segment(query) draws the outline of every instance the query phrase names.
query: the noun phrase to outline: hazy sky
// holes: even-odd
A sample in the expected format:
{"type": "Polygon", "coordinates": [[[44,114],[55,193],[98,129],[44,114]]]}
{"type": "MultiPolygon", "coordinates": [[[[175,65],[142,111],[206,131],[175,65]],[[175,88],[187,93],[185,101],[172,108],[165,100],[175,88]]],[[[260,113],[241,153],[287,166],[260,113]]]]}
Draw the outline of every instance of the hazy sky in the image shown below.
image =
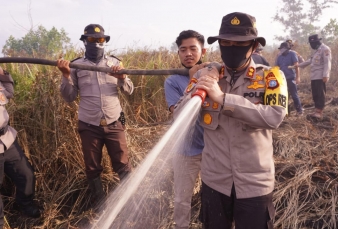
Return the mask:
{"type": "MultiPolygon", "coordinates": [[[[182,30],[192,29],[200,32],[206,37],[218,34],[222,16],[232,12],[244,12],[256,17],[259,35],[265,37],[268,45],[279,42],[273,40],[274,35],[283,33],[280,25],[272,20],[278,8],[281,4],[281,0],[172,0],[168,1],[163,0],[54,0],[0,0],[1,11],[0,20],[1,29],[0,36],[0,46],[1,50],[10,35],[19,38],[23,37],[32,26],[42,25],[49,30],[54,26],[59,30],[63,27],[70,37],[72,43],[78,47],[82,47],[83,43],[79,39],[86,25],[93,23],[102,24],[107,34],[111,36],[108,49],[121,51],[127,48],[148,47],[152,49],[161,46],[170,47],[182,30]]],[[[326,10],[322,21],[323,25],[327,24],[330,18],[336,18],[337,7],[326,10]]]]}

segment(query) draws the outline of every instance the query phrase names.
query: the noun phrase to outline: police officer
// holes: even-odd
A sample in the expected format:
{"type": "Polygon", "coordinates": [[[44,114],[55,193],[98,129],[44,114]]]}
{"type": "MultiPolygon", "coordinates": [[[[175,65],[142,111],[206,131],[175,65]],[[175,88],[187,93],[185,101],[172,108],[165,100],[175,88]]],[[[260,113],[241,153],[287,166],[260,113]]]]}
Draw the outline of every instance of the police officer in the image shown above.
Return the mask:
{"type": "MultiPolygon", "coordinates": [[[[201,174],[202,179],[201,202],[201,219],[205,229],[231,229],[234,220],[236,229],[260,229],[273,228],[272,220],[275,212],[272,200],[272,194],[274,187],[274,168],[272,138],[272,129],[277,128],[282,121],[286,113],[286,104],[280,105],[266,105],[263,98],[266,88],[262,68],[257,68],[251,57],[253,52],[259,43],[264,46],[266,42],[264,38],[257,35],[256,22],[254,17],[244,13],[234,12],[223,17],[218,36],[212,36],[207,39],[209,44],[218,41],[224,66],[220,74],[207,68],[199,70],[195,75],[198,79],[197,86],[193,89],[187,87],[186,93],[176,109],[181,109],[195,92],[195,88],[205,90],[208,96],[202,105],[202,120],[201,124],[204,128],[204,140],[205,146],[202,153],[201,174]]],[[[269,87],[285,87],[286,83],[284,78],[283,82],[267,82],[269,87]]],[[[280,70],[278,74],[283,74],[280,70]]]]}
{"type": "MultiPolygon", "coordinates": [[[[35,192],[35,175],[32,167],[20,146],[16,138],[17,132],[15,129],[8,125],[9,117],[5,106],[10,98],[12,98],[14,94],[13,81],[11,75],[0,67],[0,140],[0,185],[2,182],[4,173],[12,180],[16,187],[16,193],[15,200],[18,205],[21,212],[27,216],[37,218],[41,215],[40,209],[36,206],[33,200],[35,192]]],[[[1,211],[2,209],[2,202],[1,204],[1,211]]]]}
{"type": "Polygon", "coordinates": [[[297,55],[298,61],[298,63],[300,63],[304,62],[304,58],[297,52],[294,50],[294,47],[295,45],[293,41],[294,40],[288,39],[284,42],[290,43],[289,44],[291,48],[290,52],[291,51],[293,52],[297,55]]]}
{"type": "Polygon", "coordinates": [[[314,51],[310,59],[304,62],[297,65],[296,66],[303,68],[309,65],[311,65],[310,75],[311,81],[312,96],[314,101],[315,107],[315,112],[309,115],[316,118],[322,118],[322,114],[325,104],[326,84],[330,76],[332,55],[331,54],[331,49],[327,46],[321,42],[321,38],[318,37],[318,33],[313,35],[309,36],[309,43],[311,47],[314,51]]]}
{"type": "MultiPolygon", "coordinates": [[[[94,208],[97,207],[97,203],[105,197],[101,180],[100,175],[103,170],[101,163],[103,146],[106,146],[112,165],[114,171],[118,174],[120,179],[124,178],[131,170],[131,166],[129,162],[127,144],[124,129],[125,121],[124,117],[118,96],[118,88],[125,94],[130,95],[133,91],[134,87],[132,81],[124,74],[110,74],[85,70],[69,69],[69,61],[59,59],[57,66],[62,73],[61,94],[66,102],[73,102],[80,94],[80,99],[78,116],[79,120],[78,125],[78,131],[81,138],[83,155],[85,164],[85,170],[92,196],[91,200],[94,208]]],[[[123,69],[122,64],[119,59],[113,56],[105,56],[104,51],[105,43],[110,41],[110,36],[105,35],[103,27],[97,24],[91,24],[85,27],[84,32],[80,39],[83,42],[86,49],[84,57],[74,60],[75,63],[86,65],[111,67],[113,73],[123,69]]]]}

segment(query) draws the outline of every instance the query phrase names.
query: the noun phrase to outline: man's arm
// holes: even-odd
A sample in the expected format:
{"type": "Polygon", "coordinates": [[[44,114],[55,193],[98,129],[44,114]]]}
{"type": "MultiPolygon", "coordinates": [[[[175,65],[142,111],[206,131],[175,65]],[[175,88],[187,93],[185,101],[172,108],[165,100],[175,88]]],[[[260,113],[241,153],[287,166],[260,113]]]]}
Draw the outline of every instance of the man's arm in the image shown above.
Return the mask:
{"type": "Polygon", "coordinates": [[[308,60],[298,64],[297,67],[304,68],[311,64],[312,58],[311,58],[308,60]]]}
{"type": "Polygon", "coordinates": [[[331,66],[331,60],[332,58],[331,51],[328,47],[323,53],[322,55],[323,55],[324,68],[323,71],[323,81],[325,84],[328,80],[330,76],[331,66]]]}
{"type": "Polygon", "coordinates": [[[78,93],[77,80],[75,69],[70,70],[69,64],[70,62],[66,60],[60,59],[58,60],[57,61],[57,65],[58,69],[62,72],[62,80],[60,88],[60,91],[62,96],[66,102],[70,102],[74,101],[77,97],[78,93]]]}
{"type": "Polygon", "coordinates": [[[292,58],[293,66],[297,66],[295,68],[296,80],[295,78],[296,84],[298,84],[300,83],[300,80],[299,67],[297,67],[299,62],[298,61],[298,57],[296,52],[291,52],[292,54],[292,58]]]}
{"type": "MultiPolygon", "coordinates": [[[[297,67],[295,68],[296,74],[296,84],[299,84],[300,82],[300,74],[299,67],[297,67]]],[[[294,66],[298,66],[298,62],[296,62],[295,61],[294,66]]]]}
{"type": "Polygon", "coordinates": [[[117,84],[120,88],[123,93],[127,95],[131,95],[134,89],[134,87],[133,83],[130,79],[126,74],[116,74],[113,72],[117,72],[120,70],[124,69],[122,62],[118,62],[118,64],[114,66],[111,66],[111,69],[113,73],[109,73],[109,75],[113,76],[118,79],[117,84]]]}
{"type": "Polygon", "coordinates": [[[174,78],[170,77],[166,79],[164,84],[165,96],[166,101],[170,112],[173,113],[174,111],[175,104],[177,103],[182,95],[181,95],[179,90],[173,81],[173,79],[174,78]]]}

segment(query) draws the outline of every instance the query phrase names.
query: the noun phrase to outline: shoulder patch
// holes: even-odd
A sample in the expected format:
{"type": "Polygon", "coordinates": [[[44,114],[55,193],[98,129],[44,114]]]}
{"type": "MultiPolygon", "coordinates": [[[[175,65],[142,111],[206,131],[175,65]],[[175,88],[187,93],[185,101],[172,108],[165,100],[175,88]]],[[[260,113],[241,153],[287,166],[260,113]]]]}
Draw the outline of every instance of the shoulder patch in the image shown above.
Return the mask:
{"type": "Polygon", "coordinates": [[[328,49],[324,51],[326,57],[327,56],[330,54],[330,49],[329,51],[328,49]]]}
{"type": "Polygon", "coordinates": [[[74,59],[69,62],[73,62],[83,57],[78,57],[74,59]]]}

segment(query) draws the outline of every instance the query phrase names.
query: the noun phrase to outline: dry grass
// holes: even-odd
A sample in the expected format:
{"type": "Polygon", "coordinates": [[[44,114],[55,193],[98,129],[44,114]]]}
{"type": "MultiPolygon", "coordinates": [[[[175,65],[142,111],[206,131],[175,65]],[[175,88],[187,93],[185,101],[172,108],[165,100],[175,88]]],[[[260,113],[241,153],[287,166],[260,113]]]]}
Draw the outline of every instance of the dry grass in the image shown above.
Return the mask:
{"type": "MultiPolygon", "coordinates": [[[[96,214],[87,208],[88,194],[80,143],[77,131],[77,102],[66,104],[59,94],[60,75],[56,68],[9,64],[3,67],[11,72],[16,82],[16,96],[8,106],[12,124],[19,132],[19,142],[35,168],[37,180],[36,191],[36,201],[45,209],[42,219],[29,219],[19,214],[14,205],[14,189],[12,183],[6,179],[2,189],[8,228],[82,228],[94,219],[96,214]]],[[[338,186],[338,148],[337,143],[338,113],[336,88],[338,69],[338,60],[335,55],[333,61],[332,79],[328,84],[328,98],[335,98],[325,111],[324,120],[309,120],[305,117],[297,118],[292,115],[286,118],[281,127],[274,132],[275,159],[276,165],[276,185],[274,199],[277,211],[275,228],[337,228],[338,214],[337,200],[338,186]]],[[[171,117],[166,107],[163,88],[165,76],[131,76],[136,88],[133,96],[120,96],[127,118],[127,137],[132,165],[136,167],[168,128],[167,124],[171,117]]],[[[176,68],[180,66],[176,55],[166,50],[151,51],[147,50],[128,50],[122,57],[126,68],[176,68]]],[[[164,194],[159,191],[152,196],[158,198],[155,203],[169,206],[166,213],[158,217],[152,228],[172,229],[172,193],[164,194]]],[[[118,183],[118,179],[111,169],[109,159],[106,154],[103,159],[104,171],[102,175],[106,192],[113,190],[118,183]]],[[[309,87],[308,69],[303,69],[302,74],[302,83],[300,87],[300,95],[304,107],[312,107],[312,102],[309,87]]],[[[198,184],[196,184],[196,193],[193,198],[192,229],[202,228],[198,221],[199,201],[198,184]]],[[[206,60],[219,61],[219,54],[215,51],[207,56],[206,60]]],[[[337,54],[338,45],[331,48],[337,54]]],[[[273,57],[267,56],[270,62],[273,57]]],[[[139,228],[130,224],[131,228],[139,228]]],[[[171,185],[172,179],[167,184],[171,185]]],[[[69,55],[71,59],[75,55],[69,55]]],[[[306,110],[307,114],[312,110],[306,110]]]]}

